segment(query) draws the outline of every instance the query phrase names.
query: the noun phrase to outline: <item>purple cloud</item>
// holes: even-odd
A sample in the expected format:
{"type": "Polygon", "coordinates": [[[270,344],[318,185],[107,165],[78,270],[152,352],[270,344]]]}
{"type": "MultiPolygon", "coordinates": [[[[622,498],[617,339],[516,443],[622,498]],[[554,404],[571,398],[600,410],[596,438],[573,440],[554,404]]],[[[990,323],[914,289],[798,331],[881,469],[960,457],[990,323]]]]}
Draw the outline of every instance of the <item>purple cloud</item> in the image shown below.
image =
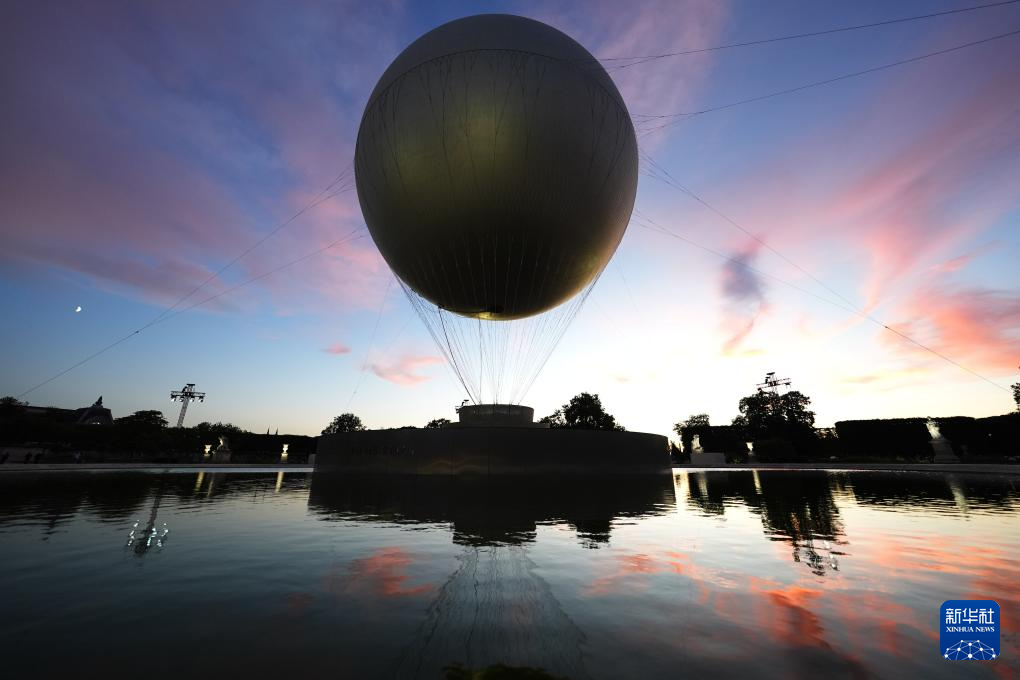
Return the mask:
{"type": "MultiPolygon", "coordinates": [[[[383,4],[334,3],[293,7],[223,3],[61,5],[58,12],[44,2],[18,5],[5,14],[5,57],[0,66],[9,106],[0,106],[0,229],[4,242],[0,261],[25,262],[82,274],[100,286],[150,302],[163,303],[194,287],[302,206],[349,163],[361,106],[373,83],[368,74],[379,73],[396,50],[392,33],[369,28],[392,23],[396,8],[383,4]]],[[[275,275],[257,282],[278,306],[361,307],[386,275],[370,243],[343,245],[300,268],[301,281],[275,275]]],[[[212,293],[326,245],[361,222],[354,192],[347,192],[311,211],[229,270],[212,293]]]]}
{"type": "Polygon", "coordinates": [[[722,308],[721,329],[725,337],[722,348],[723,354],[732,354],[740,347],[753,330],[758,320],[766,308],[766,303],[763,284],[759,276],[749,268],[758,252],[758,244],[754,243],[735,253],[732,258],[723,264],[720,279],[720,290],[724,303],[722,308]]]}

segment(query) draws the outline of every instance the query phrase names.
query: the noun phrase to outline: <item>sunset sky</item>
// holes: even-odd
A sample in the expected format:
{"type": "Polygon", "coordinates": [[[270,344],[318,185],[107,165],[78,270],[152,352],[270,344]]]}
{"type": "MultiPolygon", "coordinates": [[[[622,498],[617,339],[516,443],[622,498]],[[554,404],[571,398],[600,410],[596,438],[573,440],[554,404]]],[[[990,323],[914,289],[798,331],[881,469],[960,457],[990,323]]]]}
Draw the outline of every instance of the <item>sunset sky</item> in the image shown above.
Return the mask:
{"type": "MultiPolygon", "coordinates": [[[[769,370],[811,397],[819,426],[854,418],[1000,414],[1015,408],[1008,387],[1020,377],[1020,34],[831,84],[681,119],[666,128],[647,115],[699,111],[1020,30],[1020,3],[835,34],[660,59],[610,71],[638,125],[641,153],[756,238],[662,180],[644,160],[636,205],[641,214],[524,402],[544,416],[581,391],[594,392],[627,429],[668,434],[674,422],[703,411],[724,425],[769,370]],[[885,323],[983,377],[979,377],[884,330],[885,323]],[[647,229],[650,220],[689,241],[647,229]]],[[[397,2],[9,2],[0,12],[0,299],[3,328],[0,394],[18,395],[148,323],[303,207],[349,165],[365,100],[385,68],[408,43],[440,23],[483,11],[525,15],[563,30],[600,58],[652,55],[881,21],[987,3],[946,0],[887,2],[732,1],[419,3],[397,2]]],[[[353,411],[370,427],[417,425],[453,414],[465,395],[363,229],[356,238],[159,323],[21,398],[34,404],[80,407],[102,395],[116,418],[145,408],[177,418],[168,392],[192,381],[209,396],[189,412],[188,421],[228,421],[252,430],[317,434],[338,412],[353,411]]],[[[188,306],[315,251],[362,226],[356,193],[350,190],[310,209],[235,263],[177,308],[188,306]]]]}

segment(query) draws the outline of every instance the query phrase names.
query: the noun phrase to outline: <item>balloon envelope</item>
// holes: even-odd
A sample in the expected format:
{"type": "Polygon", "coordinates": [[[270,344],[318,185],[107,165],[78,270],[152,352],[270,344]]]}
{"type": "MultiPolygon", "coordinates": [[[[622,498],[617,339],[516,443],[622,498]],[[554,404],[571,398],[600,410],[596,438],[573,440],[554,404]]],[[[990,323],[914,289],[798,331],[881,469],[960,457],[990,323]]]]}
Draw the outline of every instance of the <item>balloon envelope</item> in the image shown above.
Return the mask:
{"type": "Polygon", "coordinates": [[[361,121],[354,161],[358,195],[368,228],[386,262],[410,289],[439,307],[463,316],[505,320],[535,315],[563,303],[595,280],[616,250],[629,220],[636,192],[638,163],[635,133],[623,99],[605,70],[583,47],[563,33],[537,21],[511,15],[481,15],[452,21],[420,37],[394,60],[375,87],[361,121]]]}

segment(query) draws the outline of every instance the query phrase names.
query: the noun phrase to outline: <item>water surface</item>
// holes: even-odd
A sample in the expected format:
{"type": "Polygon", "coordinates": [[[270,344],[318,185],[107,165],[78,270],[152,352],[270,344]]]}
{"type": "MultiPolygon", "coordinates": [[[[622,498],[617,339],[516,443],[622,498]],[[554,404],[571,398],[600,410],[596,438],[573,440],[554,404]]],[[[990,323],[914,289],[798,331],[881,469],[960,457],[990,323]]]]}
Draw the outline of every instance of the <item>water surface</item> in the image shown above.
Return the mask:
{"type": "Polygon", "coordinates": [[[1014,477],[921,473],[802,471],[678,472],[660,479],[466,480],[462,479],[342,480],[297,473],[9,473],[0,475],[0,646],[6,677],[442,678],[451,663],[476,668],[497,663],[541,668],[566,678],[668,677],[859,678],[1018,677],[1016,622],[1020,621],[1020,493],[1014,477]],[[991,662],[948,662],[939,653],[939,605],[947,599],[994,599],[1002,606],[1003,655],[991,662]],[[137,539],[149,525],[158,531],[151,545],[137,539]]]}

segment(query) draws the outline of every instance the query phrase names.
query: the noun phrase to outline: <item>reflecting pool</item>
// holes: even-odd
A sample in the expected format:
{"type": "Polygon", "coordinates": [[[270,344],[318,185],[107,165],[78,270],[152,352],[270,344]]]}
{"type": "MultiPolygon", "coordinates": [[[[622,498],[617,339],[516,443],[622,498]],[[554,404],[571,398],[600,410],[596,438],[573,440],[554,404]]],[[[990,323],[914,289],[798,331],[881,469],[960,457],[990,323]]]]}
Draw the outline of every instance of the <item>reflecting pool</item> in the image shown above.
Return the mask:
{"type": "Polygon", "coordinates": [[[300,473],[0,473],[0,656],[4,677],[444,678],[452,665],[476,669],[496,664],[543,669],[556,678],[742,677],[783,678],[1020,677],[1016,632],[1020,619],[1020,477],[923,473],[734,470],[722,472],[685,471],[652,479],[343,479],[300,473]],[[939,604],[948,599],[996,599],[1003,622],[1001,657],[989,662],[946,662],[939,651],[939,604]]]}

